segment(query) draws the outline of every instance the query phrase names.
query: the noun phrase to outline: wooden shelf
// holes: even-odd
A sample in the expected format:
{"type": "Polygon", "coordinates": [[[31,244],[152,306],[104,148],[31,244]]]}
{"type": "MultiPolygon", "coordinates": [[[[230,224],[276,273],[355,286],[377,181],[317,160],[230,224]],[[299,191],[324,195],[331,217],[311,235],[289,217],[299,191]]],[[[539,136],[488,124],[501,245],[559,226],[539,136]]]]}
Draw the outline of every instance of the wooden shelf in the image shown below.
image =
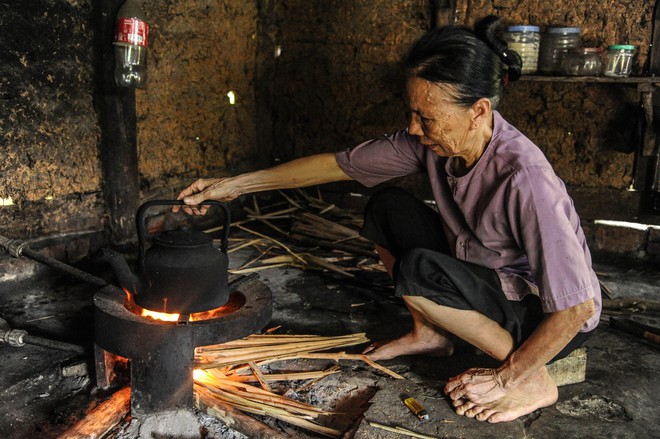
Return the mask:
{"type": "Polygon", "coordinates": [[[522,75],[518,81],[539,82],[563,82],[586,83],[602,83],[625,84],[660,84],[660,77],[652,76],[628,77],[623,77],[619,78],[603,76],[548,76],[526,75],[522,75]]]}
{"type": "MultiPolygon", "coordinates": [[[[568,83],[597,84],[629,85],[636,86],[640,99],[640,105],[644,112],[645,120],[642,136],[642,146],[641,151],[636,152],[636,160],[658,160],[656,157],[660,154],[660,150],[656,145],[656,127],[654,123],[654,118],[653,95],[656,87],[660,85],[660,76],[645,76],[621,77],[621,78],[602,76],[558,76],[522,75],[519,80],[523,82],[568,83]]],[[[635,174],[633,178],[636,186],[642,182],[647,180],[645,173],[646,166],[635,166],[635,174]]],[[[642,186],[634,188],[638,190],[644,190],[642,186]]]]}

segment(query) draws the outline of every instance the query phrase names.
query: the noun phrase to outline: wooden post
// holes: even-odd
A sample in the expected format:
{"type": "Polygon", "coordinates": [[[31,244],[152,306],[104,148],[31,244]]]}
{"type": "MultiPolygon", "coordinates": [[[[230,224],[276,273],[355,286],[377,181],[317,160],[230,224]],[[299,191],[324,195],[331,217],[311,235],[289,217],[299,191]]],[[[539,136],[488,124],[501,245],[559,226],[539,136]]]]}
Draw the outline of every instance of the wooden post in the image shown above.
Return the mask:
{"type": "MultiPolygon", "coordinates": [[[[647,122],[646,131],[654,134],[653,139],[648,141],[654,143],[650,146],[654,147],[651,155],[654,165],[651,172],[650,191],[650,208],[653,213],[660,214],[660,145],[656,136],[658,121],[658,116],[660,109],[660,96],[656,93],[652,93],[652,97],[649,98],[646,104],[650,106],[650,122],[647,122]]],[[[660,1],[656,1],[654,12],[653,32],[651,40],[652,42],[649,54],[649,74],[654,75],[660,74],[660,1]]]]}
{"type": "Polygon", "coordinates": [[[114,80],[114,65],[115,59],[113,42],[116,14],[124,0],[95,1],[94,19],[97,32],[96,50],[95,103],[101,130],[100,151],[103,173],[103,192],[109,215],[108,228],[110,243],[116,245],[124,245],[134,240],[135,230],[135,213],[139,204],[139,180],[137,150],[136,127],[135,91],[131,89],[121,89],[116,86],[114,80]]]}
{"type": "Polygon", "coordinates": [[[456,0],[431,0],[432,18],[431,28],[452,24],[454,23],[456,15],[456,0]]]}

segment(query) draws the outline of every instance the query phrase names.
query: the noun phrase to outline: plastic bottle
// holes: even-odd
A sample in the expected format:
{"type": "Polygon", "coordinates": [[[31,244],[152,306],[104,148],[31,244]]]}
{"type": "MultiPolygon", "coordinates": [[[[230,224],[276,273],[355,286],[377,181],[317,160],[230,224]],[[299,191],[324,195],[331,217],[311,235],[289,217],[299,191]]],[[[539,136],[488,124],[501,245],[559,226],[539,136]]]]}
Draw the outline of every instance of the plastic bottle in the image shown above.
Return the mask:
{"type": "Polygon", "coordinates": [[[149,27],[145,20],[142,8],[142,0],[126,0],[119,10],[116,19],[116,23],[114,43],[115,53],[115,81],[118,87],[135,88],[145,88],[147,79],[147,65],[148,33],[149,27]]]}

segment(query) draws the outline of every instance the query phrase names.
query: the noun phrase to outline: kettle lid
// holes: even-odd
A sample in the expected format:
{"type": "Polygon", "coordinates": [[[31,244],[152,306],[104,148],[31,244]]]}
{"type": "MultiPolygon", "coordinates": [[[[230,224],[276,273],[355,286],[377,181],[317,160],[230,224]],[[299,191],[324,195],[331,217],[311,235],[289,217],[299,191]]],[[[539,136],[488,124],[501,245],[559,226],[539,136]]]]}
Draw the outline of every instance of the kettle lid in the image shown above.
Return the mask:
{"type": "Polygon", "coordinates": [[[181,227],[180,229],[171,231],[164,232],[154,237],[154,243],[166,246],[177,247],[196,247],[208,245],[213,242],[213,238],[208,234],[197,230],[193,230],[187,227],[181,227]]]}

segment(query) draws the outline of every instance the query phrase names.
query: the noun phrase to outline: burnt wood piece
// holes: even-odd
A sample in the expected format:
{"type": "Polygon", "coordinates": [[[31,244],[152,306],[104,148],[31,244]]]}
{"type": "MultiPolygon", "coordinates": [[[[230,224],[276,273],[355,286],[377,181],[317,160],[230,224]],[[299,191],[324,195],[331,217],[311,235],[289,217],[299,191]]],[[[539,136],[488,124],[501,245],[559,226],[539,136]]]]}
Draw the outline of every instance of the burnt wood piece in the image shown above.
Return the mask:
{"type": "Polygon", "coordinates": [[[218,403],[213,406],[208,406],[201,398],[197,398],[196,403],[199,409],[220,420],[225,423],[228,427],[241,433],[252,439],[288,439],[292,437],[284,432],[277,431],[253,417],[243,413],[236,409],[228,405],[218,403]]]}
{"type": "Polygon", "coordinates": [[[124,0],[95,1],[96,45],[95,104],[101,130],[100,151],[103,173],[103,192],[109,215],[107,223],[110,242],[114,245],[126,245],[135,239],[134,215],[139,205],[139,183],[136,124],[135,91],[131,89],[121,89],[116,86],[114,79],[114,65],[115,61],[113,41],[116,15],[124,0]]]}
{"type": "Polygon", "coordinates": [[[126,387],[117,391],[107,400],[96,407],[72,427],[59,437],[63,439],[101,438],[114,427],[122,421],[129,411],[130,388],[126,387]]]}
{"type": "Polygon", "coordinates": [[[660,336],[643,328],[633,323],[630,319],[623,317],[610,317],[610,326],[618,330],[637,337],[646,341],[656,346],[660,347],[660,336]]]}

